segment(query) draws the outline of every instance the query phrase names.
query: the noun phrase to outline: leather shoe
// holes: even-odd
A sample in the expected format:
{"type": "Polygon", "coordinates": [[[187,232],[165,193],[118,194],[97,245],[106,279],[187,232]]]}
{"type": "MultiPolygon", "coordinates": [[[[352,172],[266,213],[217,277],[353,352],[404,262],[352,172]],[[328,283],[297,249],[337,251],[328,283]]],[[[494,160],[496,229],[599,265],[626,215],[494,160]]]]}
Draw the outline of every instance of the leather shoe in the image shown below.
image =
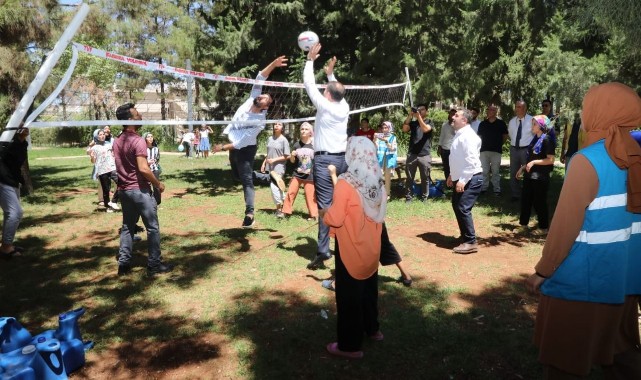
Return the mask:
{"type": "Polygon", "coordinates": [[[314,270],[324,267],[324,261],[331,258],[331,253],[326,253],[328,254],[317,254],[315,258],[308,263],[307,268],[307,269],[314,270]]]}
{"type": "Polygon", "coordinates": [[[129,265],[119,265],[117,274],[119,275],[117,276],[121,276],[129,274],[131,271],[131,266],[129,265]]]}
{"type": "Polygon", "coordinates": [[[464,243],[452,249],[455,253],[464,254],[468,254],[473,253],[478,251],[478,245],[475,243],[464,243]]]}
{"type": "Polygon", "coordinates": [[[150,276],[157,274],[167,273],[173,270],[174,268],[175,267],[171,264],[160,263],[160,264],[154,267],[151,267],[147,266],[147,274],[150,276]]]}

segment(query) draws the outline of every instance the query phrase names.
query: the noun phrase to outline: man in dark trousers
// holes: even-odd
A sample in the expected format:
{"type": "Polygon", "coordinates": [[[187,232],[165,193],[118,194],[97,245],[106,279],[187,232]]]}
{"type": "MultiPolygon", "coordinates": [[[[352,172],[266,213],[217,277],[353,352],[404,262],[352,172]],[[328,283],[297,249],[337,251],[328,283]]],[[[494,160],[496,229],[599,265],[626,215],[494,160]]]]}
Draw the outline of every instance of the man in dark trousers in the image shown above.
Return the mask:
{"type": "MultiPolygon", "coordinates": [[[[147,146],[145,140],[137,133],[141,125],[124,125],[122,134],[113,142],[113,149],[118,177],[118,189],[120,193],[123,221],[120,237],[120,246],[118,256],[118,276],[127,275],[131,270],[132,250],[137,221],[141,218],[147,231],[148,249],[148,255],[147,274],[151,276],[156,274],[169,272],[173,269],[172,265],[164,263],[161,258],[160,237],[156,200],[153,196],[151,186],[163,192],[165,187],[154,175],[149,167],[147,159],[147,146]]],[[[120,120],[142,120],[142,116],[136,109],[134,104],[127,103],[116,109],[116,117],[120,120]]]]}
{"type": "Polygon", "coordinates": [[[427,118],[427,108],[426,104],[419,104],[415,109],[411,109],[402,127],[403,132],[410,134],[408,153],[406,163],[406,202],[412,202],[414,178],[418,167],[421,182],[421,201],[427,200],[429,193],[431,163],[431,146],[433,130],[433,124],[431,120],[427,118]]]}

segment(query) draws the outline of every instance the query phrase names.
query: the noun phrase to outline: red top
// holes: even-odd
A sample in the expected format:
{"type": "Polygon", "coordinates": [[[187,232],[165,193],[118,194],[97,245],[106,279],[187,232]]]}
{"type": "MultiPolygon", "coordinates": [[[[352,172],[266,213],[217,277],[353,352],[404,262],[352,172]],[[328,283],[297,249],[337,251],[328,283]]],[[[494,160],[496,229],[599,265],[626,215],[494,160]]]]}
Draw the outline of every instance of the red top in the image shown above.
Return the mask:
{"type": "Polygon", "coordinates": [[[137,158],[139,156],[147,158],[147,146],[145,140],[135,132],[131,131],[124,131],[121,136],[116,139],[113,145],[113,150],[115,158],[118,177],[118,190],[132,190],[136,189],[145,190],[150,190],[150,186],[148,181],[138,169],[137,158]]]}
{"type": "Polygon", "coordinates": [[[363,130],[359,128],[356,133],[356,136],[364,136],[371,140],[372,141],[374,141],[374,138],[375,130],[371,128],[367,131],[363,131],[363,130]]]}

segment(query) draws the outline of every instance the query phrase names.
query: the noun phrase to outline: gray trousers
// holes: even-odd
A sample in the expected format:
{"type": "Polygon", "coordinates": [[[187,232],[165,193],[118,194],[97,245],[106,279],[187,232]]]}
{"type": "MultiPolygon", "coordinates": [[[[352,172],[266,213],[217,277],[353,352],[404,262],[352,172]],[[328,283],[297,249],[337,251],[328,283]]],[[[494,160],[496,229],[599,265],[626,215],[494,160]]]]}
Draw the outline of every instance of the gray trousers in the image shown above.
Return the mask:
{"type": "Polygon", "coordinates": [[[510,181],[511,193],[513,198],[520,198],[521,194],[521,184],[519,180],[517,180],[516,175],[520,167],[527,163],[527,147],[521,148],[517,148],[511,145],[510,150],[510,181]]]}
{"type": "Polygon", "coordinates": [[[133,239],[135,234],[136,224],[141,217],[147,232],[148,254],[148,267],[154,268],[161,264],[160,236],[156,202],[150,190],[136,190],[120,190],[123,221],[123,225],[121,230],[118,263],[121,265],[130,265],[132,255],[133,239]]]}
{"type": "Polygon", "coordinates": [[[490,151],[481,151],[480,156],[483,173],[483,185],[481,191],[487,191],[491,182],[494,193],[501,193],[500,180],[500,175],[501,153],[490,151]]]}
{"type": "Polygon", "coordinates": [[[0,206],[3,211],[3,219],[2,244],[8,245],[12,245],[20,222],[23,216],[23,210],[20,203],[19,196],[19,188],[0,183],[0,206]]]}

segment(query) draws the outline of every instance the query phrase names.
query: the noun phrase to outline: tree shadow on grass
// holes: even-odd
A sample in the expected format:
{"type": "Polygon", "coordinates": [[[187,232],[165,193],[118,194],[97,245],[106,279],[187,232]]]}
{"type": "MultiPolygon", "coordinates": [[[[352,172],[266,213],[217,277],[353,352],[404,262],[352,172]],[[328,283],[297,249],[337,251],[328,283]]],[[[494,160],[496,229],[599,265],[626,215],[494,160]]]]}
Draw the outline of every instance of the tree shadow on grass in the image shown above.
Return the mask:
{"type": "MultiPolygon", "coordinates": [[[[213,321],[203,322],[174,315],[163,311],[166,307],[160,298],[152,297],[153,289],[167,282],[187,286],[210,267],[224,261],[211,255],[185,255],[181,260],[181,265],[191,270],[180,273],[182,277],[174,281],[171,277],[153,278],[146,277],[146,243],[142,254],[134,254],[134,264],[139,268],[128,276],[118,277],[116,273],[115,251],[113,247],[97,246],[50,250],[45,249],[46,241],[29,235],[24,240],[28,249],[23,256],[3,263],[0,267],[0,300],[1,314],[15,317],[34,335],[48,329],[56,329],[57,314],[80,307],[85,307],[88,312],[79,320],[79,326],[85,340],[93,340],[97,345],[89,354],[96,353],[97,357],[107,348],[100,343],[122,341],[127,343],[115,350],[117,356],[101,373],[110,373],[101,377],[134,378],[141,371],[151,374],[159,370],[176,369],[184,365],[203,362],[219,356],[219,347],[194,332],[205,332],[214,330],[213,321]]],[[[91,373],[100,365],[90,359],[87,364],[74,375],[92,379],[91,373]]],[[[113,238],[107,231],[95,237],[101,242],[113,238]]]]}
{"type": "Polygon", "coordinates": [[[531,379],[541,378],[541,370],[536,361],[536,352],[531,343],[533,321],[531,311],[535,299],[525,293],[522,283],[525,275],[503,279],[499,285],[487,289],[480,294],[462,293],[456,295],[441,288],[438,284],[421,282],[417,287],[407,288],[388,282],[380,282],[379,317],[385,341],[375,342],[364,339],[364,359],[355,361],[333,358],[325,351],[325,344],[336,340],[336,320],[334,298],[329,292],[327,302],[312,303],[297,292],[254,290],[238,295],[234,307],[226,312],[224,328],[233,339],[240,342],[239,360],[247,363],[252,378],[269,379],[295,378],[334,379],[531,379]],[[327,310],[330,318],[324,319],[320,310],[327,310]],[[452,298],[458,298],[458,303],[453,303],[452,298]]]}

